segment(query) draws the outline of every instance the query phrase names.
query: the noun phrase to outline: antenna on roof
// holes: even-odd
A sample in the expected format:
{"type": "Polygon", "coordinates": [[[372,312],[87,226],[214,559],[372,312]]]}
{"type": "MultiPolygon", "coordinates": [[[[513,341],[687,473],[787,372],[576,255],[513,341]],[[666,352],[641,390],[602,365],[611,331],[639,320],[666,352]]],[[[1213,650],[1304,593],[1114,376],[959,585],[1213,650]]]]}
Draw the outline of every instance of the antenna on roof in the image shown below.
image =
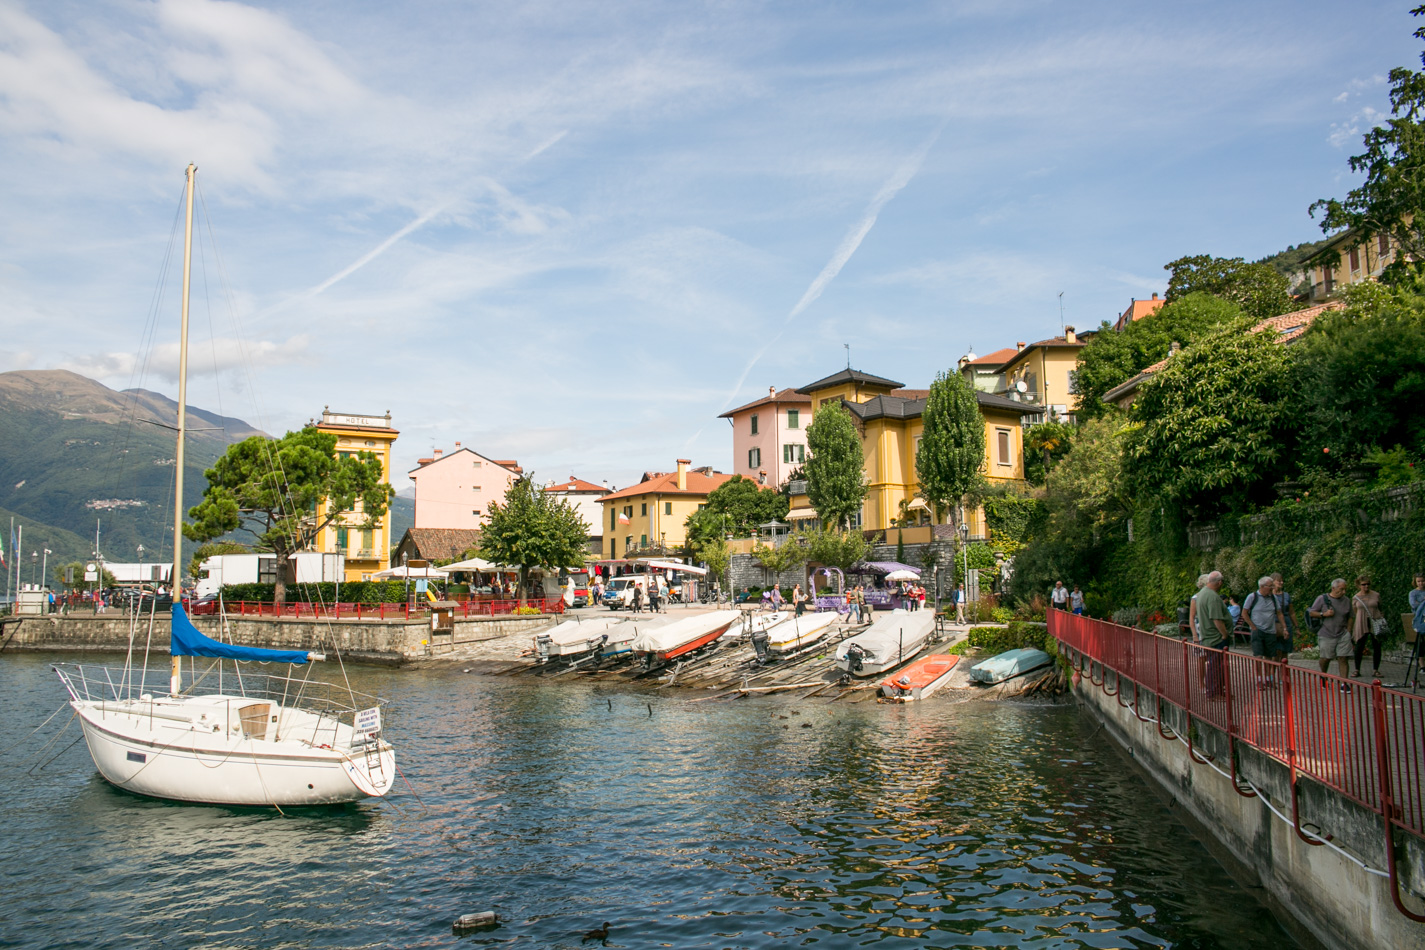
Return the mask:
{"type": "Polygon", "coordinates": [[[1064,315],[1063,302],[1064,292],[1062,291],[1058,293],[1061,322],[1061,336],[1065,334],[1064,325],[1064,315]]]}
{"type": "Polygon", "coordinates": [[[844,343],[843,345],[846,350],[846,355],[847,361],[846,365],[848,370],[851,368],[850,355],[850,348],[849,343],[844,343]]]}

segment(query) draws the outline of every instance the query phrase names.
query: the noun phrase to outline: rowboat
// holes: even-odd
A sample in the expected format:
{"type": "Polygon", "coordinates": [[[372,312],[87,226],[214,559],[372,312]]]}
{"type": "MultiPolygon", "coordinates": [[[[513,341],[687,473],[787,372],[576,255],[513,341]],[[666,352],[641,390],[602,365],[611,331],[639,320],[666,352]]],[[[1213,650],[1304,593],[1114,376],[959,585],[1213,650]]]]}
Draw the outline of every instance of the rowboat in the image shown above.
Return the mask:
{"type": "Polygon", "coordinates": [[[970,675],[975,681],[991,685],[997,684],[1032,671],[1051,665],[1053,661],[1051,657],[1043,651],[1031,648],[1024,648],[1004,652],[984,661],[971,668],[970,675]]]}
{"type": "Polygon", "coordinates": [[[562,622],[547,630],[534,635],[533,640],[537,662],[544,663],[556,658],[580,656],[591,653],[599,648],[604,642],[604,634],[609,628],[619,624],[619,618],[605,615],[586,619],[573,619],[562,622]]]}
{"type": "Polygon", "coordinates": [[[837,667],[855,676],[870,676],[887,672],[919,653],[924,646],[934,628],[935,614],[931,611],[908,612],[899,608],[880,617],[864,632],[843,641],[838,645],[835,658],[837,667]]]}
{"type": "Polygon", "coordinates": [[[807,614],[800,617],[791,617],[766,629],[766,647],[770,654],[783,654],[795,652],[818,641],[826,636],[839,617],[839,613],[833,610],[807,614]]]}
{"type": "Polygon", "coordinates": [[[960,656],[946,654],[933,654],[920,658],[902,671],[886,678],[881,685],[881,694],[897,701],[908,701],[926,698],[949,682],[960,656]]]}
{"type": "Polygon", "coordinates": [[[690,653],[717,640],[742,614],[737,610],[719,610],[683,618],[669,624],[641,631],[631,644],[635,656],[649,669],[690,653]]]}

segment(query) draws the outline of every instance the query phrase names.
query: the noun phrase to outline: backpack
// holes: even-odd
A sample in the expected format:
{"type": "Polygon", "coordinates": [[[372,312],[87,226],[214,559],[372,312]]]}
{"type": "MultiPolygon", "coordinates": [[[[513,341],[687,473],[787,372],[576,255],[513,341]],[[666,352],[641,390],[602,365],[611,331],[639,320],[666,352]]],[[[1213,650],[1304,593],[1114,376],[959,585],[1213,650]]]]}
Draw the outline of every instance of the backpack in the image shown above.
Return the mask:
{"type": "MultiPolygon", "coordinates": [[[[1311,609],[1315,607],[1314,601],[1306,613],[1306,623],[1308,628],[1312,633],[1319,634],[1323,624],[1324,618],[1312,614],[1311,609]]],[[[1320,598],[1326,606],[1331,604],[1329,591],[1320,598]]]]}
{"type": "MultiPolygon", "coordinates": [[[[1255,629],[1255,625],[1251,618],[1251,608],[1256,603],[1260,596],[1257,591],[1253,591],[1243,600],[1241,618],[1247,625],[1251,629],[1255,629]]],[[[1276,594],[1271,594],[1272,601],[1277,613],[1283,613],[1282,607],[1278,599],[1276,594]]]]}

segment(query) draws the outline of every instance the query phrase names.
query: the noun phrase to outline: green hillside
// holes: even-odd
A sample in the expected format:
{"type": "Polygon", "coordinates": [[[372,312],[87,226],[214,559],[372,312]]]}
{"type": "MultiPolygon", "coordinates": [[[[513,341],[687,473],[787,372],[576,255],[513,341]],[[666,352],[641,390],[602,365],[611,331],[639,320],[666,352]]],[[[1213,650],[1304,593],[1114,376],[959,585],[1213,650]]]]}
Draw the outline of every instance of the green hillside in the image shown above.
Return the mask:
{"type": "MultiPolygon", "coordinates": [[[[80,560],[90,556],[97,522],[104,558],[115,561],[135,561],[139,543],[145,547],[145,559],[161,560],[171,552],[175,436],[169,427],[176,423],[177,403],[161,395],[141,390],[117,391],[68,371],[23,371],[0,374],[0,508],[7,555],[10,514],[25,525],[24,553],[39,546],[42,533],[53,532],[52,550],[80,560]]],[[[185,471],[185,509],[197,503],[207,483],[202,474],[231,443],[259,433],[245,422],[189,407],[189,425],[212,430],[189,433],[185,471]]]]}

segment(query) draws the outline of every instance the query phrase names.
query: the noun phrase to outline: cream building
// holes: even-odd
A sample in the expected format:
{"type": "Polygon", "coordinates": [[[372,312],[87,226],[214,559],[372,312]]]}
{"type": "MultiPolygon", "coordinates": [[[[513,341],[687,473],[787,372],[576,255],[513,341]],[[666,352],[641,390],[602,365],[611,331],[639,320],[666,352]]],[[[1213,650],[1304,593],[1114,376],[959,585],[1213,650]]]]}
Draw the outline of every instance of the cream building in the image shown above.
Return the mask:
{"type": "Polygon", "coordinates": [[[646,472],[640,482],[602,497],[601,529],[604,541],[602,549],[606,559],[617,559],[638,555],[641,550],[656,550],[667,552],[682,547],[686,539],[685,520],[706,504],[708,495],[734,476],[706,468],[692,469],[690,459],[678,459],[673,473],[646,472]]]}

